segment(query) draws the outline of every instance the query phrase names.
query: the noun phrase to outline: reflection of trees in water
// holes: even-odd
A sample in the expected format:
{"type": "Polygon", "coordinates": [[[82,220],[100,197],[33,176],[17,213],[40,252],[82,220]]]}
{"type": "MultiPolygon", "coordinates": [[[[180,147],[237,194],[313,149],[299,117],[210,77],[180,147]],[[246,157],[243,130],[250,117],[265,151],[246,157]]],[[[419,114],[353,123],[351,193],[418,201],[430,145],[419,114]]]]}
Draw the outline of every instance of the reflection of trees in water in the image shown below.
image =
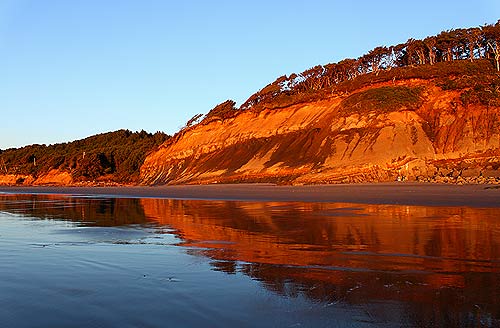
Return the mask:
{"type": "Polygon", "coordinates": [[[145,215],[139,199],[101,198],[93,198],[71,197],[44,195],[0,195],[0,210],[32,217],[65,220],[72,221],[94,226],[118,226],[134,224],[143,224],[153,222],[147,219],[145,215]]]}
{"type": "Polygon", "coordinates": [[[70,220],[98,226],[111,226],[154,223],[173,227],[185,246],[194,246],[188,252],[210,258],[213,270],[232,274],[241,273],[261,282],[266,289],[287,297],[303,296],[326,306],[350,306],[358,307],[380,322],[384,322],[384,311],[381,304],[393,304],[389,311],[398,312],[402,324],[408,323],[412,326],[472,326],[483,321],[483,326],[494,326],[500,318],[500,272],[498,262],[500,251],[498,209],[475,209],[370,205],[304,203],[266,203],[145,199],[88,198],[49,196],[12,196],[0,195],[0,210],[35,217],[70,220]]]}

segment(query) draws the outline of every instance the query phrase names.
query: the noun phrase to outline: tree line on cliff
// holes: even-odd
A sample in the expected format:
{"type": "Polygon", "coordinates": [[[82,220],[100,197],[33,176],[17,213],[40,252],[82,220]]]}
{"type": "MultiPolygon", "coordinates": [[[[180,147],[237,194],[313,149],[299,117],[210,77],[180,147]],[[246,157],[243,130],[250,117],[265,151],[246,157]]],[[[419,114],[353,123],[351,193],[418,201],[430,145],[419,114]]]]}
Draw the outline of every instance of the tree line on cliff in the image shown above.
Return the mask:
{"type": "Polygon", "coordinates": [[[371,50],[366,54],[356,59],[345,59],[337,63],[315,66],[301,73],[282,76],[251,96],[238,109],[234,101],[230,100],[218,105],[204,116],[199,114],[189,121],[186,127],[201,123],[207,123],[213,120],[230,118],[245,110],[254,110],[258,111],[267,108],[279,108],[302,102],[312,101],[327,95],[347,93],[369,83],[380,82],[398,78],[433,78],[438,76],[455,75],[476,69],[487,69],[489,75],[494,77],[497,73],[492,72],[487,65],[481,64],[476,65],[454,64],[458,61],[487,61],[492,63],[496,71],[500,71],[500,20],[496,23],[478,27],[454,29],[442,32],[437,35],[427,37],[421,40],[412,38],[405,42],[394,46],[379,46],[371,50]],[[424,69],[418,68],[425,65],[424,69]]]}
{"type": "Polygon", "coordinates": [[[0,174],[31,175],[35,178],[48,172],[53,169],[70,172],[74,181],[93,181],[101,179],[123,183],[137,182],[139,178],[139,170],[147,154],[167,140],[169,136],[162,132],[157,132],[153,134],[144,131],[134,132],[127,130],[118,130],[118,131],[100,134],[72,142],[49,145],[32,145],[16,149],[0,150],[0,174]]]}

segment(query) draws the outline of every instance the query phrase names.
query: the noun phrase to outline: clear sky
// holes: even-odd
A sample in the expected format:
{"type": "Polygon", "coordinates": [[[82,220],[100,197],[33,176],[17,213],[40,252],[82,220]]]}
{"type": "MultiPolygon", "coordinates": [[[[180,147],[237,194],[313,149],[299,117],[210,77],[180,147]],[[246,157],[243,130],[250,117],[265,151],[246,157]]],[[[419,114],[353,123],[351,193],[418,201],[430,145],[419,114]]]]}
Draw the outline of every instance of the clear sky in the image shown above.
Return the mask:
{"type": "Polygon", "coordinates": [[[216,105],[228,99],[234,99],[239,105],[255,92],[282,75],[301,71],[316,65],[339,61],[347,57],[358,57],[376,46],[401,43],[411,37],[420,38],[453,28],[477,26],[496,22],[500,17],[500,0],[450,1],[446,0],[394,1],[279,0],[253,1],[185,0],[0,0],[0,149],[36,143],[47,144],[70,141],[99,133],[121,129],[175,132],[194,114],[207,112],[216,105]]]}

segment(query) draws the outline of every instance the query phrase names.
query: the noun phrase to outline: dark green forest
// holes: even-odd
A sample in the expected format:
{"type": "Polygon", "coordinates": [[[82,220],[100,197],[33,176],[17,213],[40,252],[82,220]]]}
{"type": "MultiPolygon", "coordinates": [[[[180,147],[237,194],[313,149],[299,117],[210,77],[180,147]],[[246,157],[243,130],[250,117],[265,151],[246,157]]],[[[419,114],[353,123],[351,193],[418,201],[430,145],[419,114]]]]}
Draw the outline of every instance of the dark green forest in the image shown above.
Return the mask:
{"type": "Polygon", "coordinates": [[[0,174],[7,174],[30,175],[37,177],[54,169],[70,172],[75,182],[103,180],[121,183],[133,183],[139,180],[139,170],[147,154],[156,148],[170,137],[164,133],[160,132],[152,134],[144,131],[134,132],[127,130],[118,130],[118,131],[100,134],[76,141],[51,145],[32,145],[16,149],[0,150],[0,174]]]}

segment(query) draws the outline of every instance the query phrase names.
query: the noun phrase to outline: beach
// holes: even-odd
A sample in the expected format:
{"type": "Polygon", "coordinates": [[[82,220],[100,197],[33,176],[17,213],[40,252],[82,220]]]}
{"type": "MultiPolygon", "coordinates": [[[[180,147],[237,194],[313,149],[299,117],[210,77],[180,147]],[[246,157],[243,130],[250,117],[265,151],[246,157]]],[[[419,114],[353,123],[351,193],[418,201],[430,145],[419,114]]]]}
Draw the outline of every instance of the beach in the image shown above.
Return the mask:
{"type": "Polygon", "coordinates": [[[50,186],[0,186],[0,193],[35,194],[81,195],[135,198],[197,199],[204,200],[255,201],[279,201],[324,202],[334,202],[376,204],[416,205],[427,206],[458,206],[481,207],[500,207],[500,187],[489,185],[464,185],[420,183],[375,183],[371,184],[308,185],[298,186],[264,184],[227,184],[193,185],[139,186],[98,187],[50,186]]]}
{"type": "Polygon", "coordinates": [[[437,327],[499,326],[499,277],[500,189],[486,185],[463,185],[391,183],[379,184],[284,186],[257,184],[109,187],[0,187],[0,264],[1,316],[5,327],[73,326],[79,322],[89,327],[163,327],[167,321],[171,326],[262,327],[425,327],[431,323],[437,327]]]}

